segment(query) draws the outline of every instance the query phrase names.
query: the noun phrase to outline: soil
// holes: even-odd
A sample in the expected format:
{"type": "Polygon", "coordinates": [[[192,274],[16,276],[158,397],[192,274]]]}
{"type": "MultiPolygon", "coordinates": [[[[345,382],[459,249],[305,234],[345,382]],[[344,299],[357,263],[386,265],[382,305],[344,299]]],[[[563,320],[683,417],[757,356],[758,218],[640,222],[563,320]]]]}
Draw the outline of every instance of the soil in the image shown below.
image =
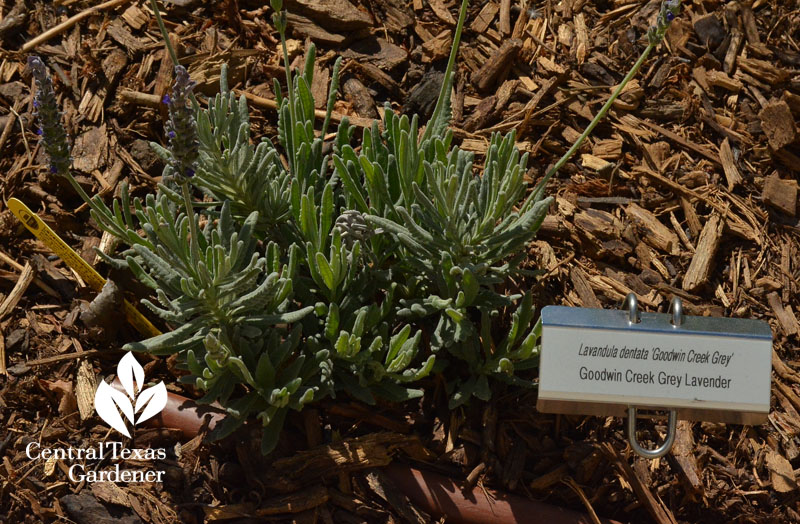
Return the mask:
{"type": "MultiPolygon", "coordinates": [[[[681,421],[674,450],[663,459],[648,461],[630,453],[623,419],[541,414],[536,411],[536,390],[495,389],[492,401],[449,412],[443,388],[432,378],[423,402],[372,407],[338,397],[291,416],[275,453],[263,459],[250,429],[213,445],[166,428],[137,431],[132,447],[165,447],[167,456],[154,464],[166,474],[162,482],[93,483],[69,481],[70,459],[30,460],[25,453],[30,442],[45,447],[91,447],[115,437],[90,407],[96,382],[115,373],[121,345],[139,336],[115,313],[92,302],[96,294],[0,205],[0,522],[264,522],[423,522],[436,520],[393,492],[379,468],[393,461],[444,474],[476,497],[487,497],[486,487],[626,522],[800,522],[800,492],[795,471],[800,467],[800,373],[798,369],[800,250],[798,199],[800,88],[800,13],[795,2],[782,0],[687,1],[666,37],[575,158],[551,180],[546,191],[557,199],[536,241],[530,245],[527,267],[544,271],[518,285],[535,289],[538,304],[615,308],[633,291],[643,310],[665,312],[673,295],[682,299],[686,314],[766,320],[774,332],[772,404],[768,422],[757,427],[681,421]],[[324,456],[337,461],[303,476],[296,469],[324,456]]],[[[104,240],[72,188],[49,175],[37,136],[26,55],[38,53],[51,69],[73,147],[73,173],[90,193],[111,197],[126,180],[138,196],[156,188],[162,166],[146,142],[164,142],[165,107],[158,103],[169,88],[172,68],[147,1],[115,0],[109,2],[10,0],[0,4],[0,175],[3,199],[20,198],[104,276],[110,274],[93,252],[104,240]]],[[[641,53],[659,1],[542,2],[472,1],[459,55],[452,124],[458,144],[482,157],[492,133],[516,130],[519,147],[530,155],[528,177],[534,183],[571,145],[641,53]]],[[[360,125],[379,115],[387,102],[395,109],[429,113],[449,49],[459,2],[452,0],[288,0],[291,59],[299,65],[311,40],[318,45],[316,96],[321,101],[336,56],[344,56],[342,90],[334,111],[360,125]]],[[[277,135],[272,78],[282,78],[276,36],[265,1],[166,1],[165,21],[181,56],[203,94],[215,92],[222,62],[230,65],[231,85],[249,97],[255,137],[277,135]]],[[[195,398],[199,393],[177,381],[174,359],[142,359],[148,380],[164,380],[172,392],[195,398]]],[[[659,443],[665,432],[664,422],[642,421],[641,440],[659,443]]],[[[123,274],[112,277],[131,297],[140,292],[123,274]]],[[[125,467],[143,469],[143,462],[131,458],[125,467]]]]}

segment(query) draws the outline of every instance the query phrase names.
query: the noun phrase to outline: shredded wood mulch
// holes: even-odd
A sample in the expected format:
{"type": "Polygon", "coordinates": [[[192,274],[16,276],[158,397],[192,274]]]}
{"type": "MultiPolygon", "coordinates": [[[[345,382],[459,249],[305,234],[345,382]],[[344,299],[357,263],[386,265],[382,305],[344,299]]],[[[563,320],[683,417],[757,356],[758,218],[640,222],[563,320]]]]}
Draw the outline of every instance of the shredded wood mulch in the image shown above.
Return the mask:
{"type": "MultiPolygon", "coordinates": [[[[90,447],[115,437],[92,411],[93,391],[100,376],[114,373],[121,344],[138,336],[99,304],[80,278],[28,233],[0,203],[0,522],[264,522],[422,522],[435,520],[389,489],[379,468],[394,460],[443,473],[480,498],[488,487],[609,518],[633,522],[800,522],[800,491],[795,470],[800,467],[800,373],[798,369],[800,253],[798,198],[800,87],[800,9],[790,0],[721,1],[688,1],[660,46],[578,154],[548,185],[557,200],[529,254],[529,267],[545,270],[542,276],[516,284],[537,290],[539,304],[615,308],[632,291],[646,310],[665,312],[672,296],[681,297],[687,314],[764,319],[774,332],[772,409],[767,423],[758,427],[680,422],[675,447],[665,459],[645,462],[627,449],[622,419],[542,415],[535,411],[535,391],[496,390],[493,401],[449,413],[444,389],[432,379],[424,403],[370,407],[343,399],[327,400],[291,418],[275,454],[263,459],[247,431],[213,446],[166,429],[136,431],[134,447],[167,447],[168,456],[154,465],[167,473],[161,483],[72,483],[67,475],[70,461],[27,459],[26,445],[90,447]]],[[[107,245],[72,189],[48,174],[36,134],[26,54],[39,53],[51,68],[73,146],[74,172],[88,192],[112,197],[125,179],[139,195],[154,189],[162,167],[146,142],[164,140],[165,108],[158,103],[171,84],[172,69],[148,3],[142,0],[82,1],[0,1],[0,164],[3,197],[23,200],[104,275],[92,248],[107,245]]],[[[640,54],[660,2],[631,0],[538,2],[472,1],[458,62],[453,127],[462,148],[484,154],[491,134],[516,129],[519,147],[530,154],[530,179],[535,182],[570,146],[640,54]]],[[[337,118],[346,115],[360,125],[380,116],[384,103],[428,116],[440,84],[459,4],[453,0],[287,0],[291,59],[299,64],[311,40],[319,46],[313,93],[323,102],[335,57],[345,56],[337,118]]],[[[282,78],[277,41],[266,2],[168,0],[165,21],[182,58],[203,94],[215,92],[221,63],[230,64],[231,84],[251,101],[255,136],[275,137],[273,78],[282,78]]],[[[148,378],[162,377],[172,391],[195,397],[196,392],[177,384],[173,359],[153,359],[144,366],[148,378]]],[[[645,438],[660,442],[665,426],[642,423],[645,438]]],[[[127,292],[140,292],[125,275],[111,275],[127,292]]],[[[132,459],[127,468],[146,467],[132,459]]]]}

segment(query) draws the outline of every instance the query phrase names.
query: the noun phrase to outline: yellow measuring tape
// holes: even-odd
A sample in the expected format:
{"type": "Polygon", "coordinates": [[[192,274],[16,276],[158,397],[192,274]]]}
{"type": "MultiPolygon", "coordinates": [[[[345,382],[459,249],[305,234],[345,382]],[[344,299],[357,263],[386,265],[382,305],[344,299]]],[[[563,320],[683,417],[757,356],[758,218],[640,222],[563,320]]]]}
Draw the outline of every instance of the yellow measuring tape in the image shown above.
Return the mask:
{"type": "MultiPolygon", "coordinates": [[[[46,224],[22,202],[14,197],[7,201],[8,207],[14,214],[26,227],[32,233],[71,268],[76,271],[87,284],[97,292],[101,291],[106,281],[102,276],[70,247],[46,224]]],[[[124,299],[123,306],[124,313],[129,323],[142,334],[149,337],[160,335],[160,331],[129,302],[124,299]]]]}

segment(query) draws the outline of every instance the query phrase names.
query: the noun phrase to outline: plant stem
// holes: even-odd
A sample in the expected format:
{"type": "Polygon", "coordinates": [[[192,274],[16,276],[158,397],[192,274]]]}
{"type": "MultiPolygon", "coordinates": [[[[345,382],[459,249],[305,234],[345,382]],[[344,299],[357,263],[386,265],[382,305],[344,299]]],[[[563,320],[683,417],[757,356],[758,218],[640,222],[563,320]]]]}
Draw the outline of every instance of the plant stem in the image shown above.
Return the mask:
{"type": "Polygon", "coordinates": [[[150,0],[151,5],[153,10],[163,38],[165,42],[165,46],[170,56],[174,66],[179,65],[177,54],[169,38],[169,35],[162,18],[157,4],[157,0],[150,0]]]}
{"type": "Polygon", "coordinates": [[[57,173],[61,176],[67,179],[67,180],[85,203],[91,208],[94,208],[92,200],[89,196],[83,189],[71,173],[70,170],[65,170],[67,171],[57,173]]]}
{"type": "MultiPolygon", "coordinates": [[[[70,169],[57,174],[63,176],[70,184],[89,208],[95,212],[98,216],[98,218],[101,218],[114,225],[114,217],[107,212],[107,208],[97,203],[87,194],[71,173],[70,169]]],[[[104,225],[98,219],[98,223],[102,230],[104,225]]],[[[122,233],[118,236],[124,236],[122,233]]]]}
{"type": "MultiPolygon", "coordinates": [[[[184,180],[180,184],[189,222],[191,236],[190,241],[192,257],[195,263],[200,261],[200,254],[198,232],[193,206],[189,184],[188,180],[184,180]]],[[[156,0],[150,0],[151,5],[164,41],[165,47],[172,61],[174,66],[180,65],[176,52],[172,44],[167,30],[163,20],[156,0]]],[[[197,106],[197,101],[193,93],[190,92],[189,95],[193,103],[197,106]]],[[[192,264],[187,269],[192,270],[192,264]]]]}
{"type": "MultiPolygon", "coordinates": [[[[193,203],[188,180],[184,180],[180,184],[188,218],[190,227],[190,242],[193,261],[195,264],[201,261],[200,255],[198,231],[193,208],[193,203]]],[[[189,271],[194,267],[190,264],[189,271]]]]}
{"type": "MultiPolygon", "coordinates": [[[[293,87],[291,69],[285,35],[285,28],[282,24],[278,25],[284,62],[287,87],[287,94],[289,109],[290,120],[287,131],[287,146],[289,146],[288,157],[289,169],[292,174],[296,176],[295,169],[297,159],[296,156],[296,146],[294,134],[297,119],[294,101],[293,87]]],[[[277,16],[281,16],[280,12],[277,16]]]]}
{"type": "Polygon", "coordinates": [[[444,77],[443,83],[432,115],[428,122],[420,144],[431,138],[436,130],[440,125],[439,120],[444,117],[442,114],[445,109],[445,100],[448,100],[449,107],[449,93],[452,88],[455,63],[466,17],[469,0],[463,0],[461,4],[456,30],[453,38],[453,42],[444,77]]]}
{"type": "Polygon", "coordinates": [[[584,131],[571,147],[549,171],[548,171],[532,193],[537,196],[536,201],[540,198],[546,184],[553,175],[564,166],[579,149],[585,140],[591,133],[598,124],[606,115],[614,102],[622,92],[625,87],[628,83],[638,72],[644,62],[654,48],[656,44],[649,44],[637,61],[633,66],[613,93],[584,131]]]}
{"type": "MultiPolygon", "coordinates": [[[[157,4],[157,0],[150,0],[151,5],[153,10],[163,39],[164,39],[165,47],[172,61],[174,66],[180,65],[176,52],[169,37],[169,34],[162,18],[157,4]]],[[[194,93],[190,91],[189,96],[194,105],[198,104],[197,100],[194,93]]]]}

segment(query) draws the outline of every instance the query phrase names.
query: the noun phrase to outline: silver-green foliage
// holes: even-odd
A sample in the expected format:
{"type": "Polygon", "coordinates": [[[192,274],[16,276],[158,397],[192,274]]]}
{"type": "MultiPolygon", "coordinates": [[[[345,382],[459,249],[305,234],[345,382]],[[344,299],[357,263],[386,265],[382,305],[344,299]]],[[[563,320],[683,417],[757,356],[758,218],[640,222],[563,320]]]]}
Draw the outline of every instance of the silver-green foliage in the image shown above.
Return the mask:
{"type": "MultiPolygon", "coordinates": [[[[295,74],[286,63],[286,96],[275,81],[279,110],[277,145],[267,138],[253,144],[246,100],[229,91],[223,70],[220,93],[204,108],[195,105],[200,146],[196,172],[190,183],[207,197],[187,214],[186,201],[171,183],[171,151],[153,144],[167,164],[158,193],[131,202],[126,187],[110,209],[96,196],[91,209],[97,223],[127,244],[122,260],[106,257],[110,263],[131,268],[138,279],[152,288],[157,301],[144,303],[174,329],[158,337],[128,345],[132,349],[157,353],[180,353],[190,374],[184,378],[206,392],[205,401],[219,400],[231,415],[213,436],[225,436],[253,413],[265,427],[262,451],[272,450],[287,412],[318,398],[343,392],[371,404],[379,397],[399,401],[422,396],[418,382],[433,372],[444,374],[453,408],[472,397],[490,398],[490,378],[517,384],[530,384],[514,374],[536,365],[539,329],[533,325],[532,297],[506,293],[505,286],[525,255],[525,246],[535,235],[551,202],[538,192],[528,195],[524,175],[527,159],[514,145],[514,134],[493,137],[481,174],[473,168],[473,155],[452,146],[453,134],[447,129],[455,56],[466,13],[467,0],[463,2],[444,84],[433,115],[421,136],[417,117],[398,116],[387,107],[383,132],[377,124],[364,130],[360,148],[351,146],[353,130],[345,118],[339,126],[330,156],[322,152],[337,90],[339,62],[335,64],[324,124],[316,131],[312,85],[315,55],[312,45],[301,73],[295,74]],[[204,224],[195,250],[190,248],[190,219],[204,224]],[[510,329],[496,342],[497,333],[510,319],[510,329]]],[[[274,21],[285,47],[285,16],[276,0],[274,21]]]]}
{"type": "MultiPolygon", "coordinates": [[[[518,264],[526,254],[524,248],[540,227],[551,201],[532,194],[526,200],[524,176],[527,155],[520,155],[515,146],[513,132],[503,138],[495,134],[488,150],[483,174],[475,174],[472,164],[472,154],[449,147],[450,135],[434,139],[432,160],[420,160],[422,177],[399,184],[407,186],[400,205],[394,204],[385,216],[369,215],[367,221],[387,232],[396,240],[395,266],[406,283],[407,297],[403,299],[397,317],[408,320],[432,317],[436,320],[430,345],[433,352],[445,349],[468,365],[468,379],[462,388],[457,380],[451,400],[452,408],[468,399],[472,391],[486,391],[481,397],[486,398],[489,387],[477,390],[469,386],[474,378],[482,375],[513,376],[515,363],[525,366],[533,353],[512,351],[513,344],[505,344],[496,349],[492,347],[489,326],[502,310],[513,306],[520,296],[506,294],[497,290],[518,270],[518,264]]],[[[382,170],[380,164],[363,162],[365,173],[382,170]]],[[[530,302],[523,302],[517,316],[529,317],[530,302]]],[[[403,138],[413,136],[413,126],[407,133],[402,119],[398,128],[403,138]]],[[[479,384],[486,384],[484,376],[479,384]]]]}
{"type": "MultiPolygon", "coordinates": [[[[301,335],[300,321],[313,312],[313,306],[299,307],[292,299],[299,249],[293,245],[285,255],[275,242],[269,242],[261,250],[253,232],[258,223],[258,212],[254,211],[238,224],[231,216],[229,200],[219,206],[217,219],[207,221],[199,240],[199,259],[189,247],[189,217],[182,211],[168,187],[162,186],[158,194],[148,195],[144,203],[137,199],[132,203],[136,213],[124,212],[114,217],[101,208],[94,216],[105,229],[112,232],[125,228],[125,234],[119,237],[130,244],[122,259],[106,259],[113,264],[129,268],[141,282],[153,289],[157,301],[142,300],[146,306],[176,328],[159,336],[126,345],[126,349],[162,354],[180,353],[186,357],[191,382],[206,392],[205,401],[221,400],[231,416],[215,432],[215,436],[223,436],[234,429],[251,413],[256,413],[265,426],[263,448],[266,452],[274,446],[277,433],[288,409],[301,409],[304,404],[331,391],[331,363],[328,349],[312,352],[298,352],[301,335]],[[133,223],[140,225],[145,235],[137,235],[133,223]],[[246,384],[246,392],[237,391],[237,384],[246,384]]],[[[115,209],[129,210],[127,189],[123,188],[122,204],[115,202],[115,209]]]]}

